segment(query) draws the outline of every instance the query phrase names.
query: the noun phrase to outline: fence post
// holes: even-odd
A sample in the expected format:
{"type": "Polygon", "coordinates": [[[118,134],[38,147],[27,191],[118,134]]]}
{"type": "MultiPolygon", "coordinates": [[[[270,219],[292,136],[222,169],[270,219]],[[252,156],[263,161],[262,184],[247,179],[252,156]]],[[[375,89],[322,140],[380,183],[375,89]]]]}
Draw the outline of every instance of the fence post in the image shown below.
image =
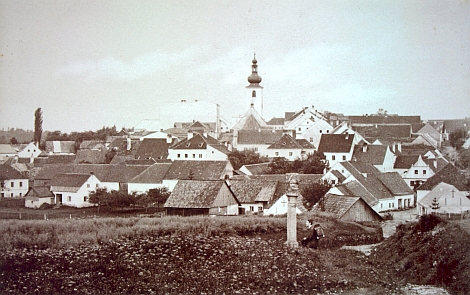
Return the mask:
{"type": "Polygon", "coordinates": [[[44,214],[44,220],[47,220],[47,216],[48,215],[44,214]]]}
{"type": "Polygon", "coordinates": [[[72,219],[72,215],[70,213],[69,215],[69,219],[72,219]]]}
{"type": "Polygon", "coordinates": [[[22,217],[22,214],[20,212],[19,214],[19,218],[21,221],[22,217]]]}

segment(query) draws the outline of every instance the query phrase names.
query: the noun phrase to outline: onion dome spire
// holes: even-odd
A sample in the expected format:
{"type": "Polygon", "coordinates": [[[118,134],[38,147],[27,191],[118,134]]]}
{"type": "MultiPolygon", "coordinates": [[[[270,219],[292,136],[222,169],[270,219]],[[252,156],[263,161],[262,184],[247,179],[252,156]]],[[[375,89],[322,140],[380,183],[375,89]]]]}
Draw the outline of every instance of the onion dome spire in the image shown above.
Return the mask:
{"type": "Polygon", "coordinates": [[[262,79],[258,74],[258,67],[256,57],[254,53],[254,58],[252,61],[252,73],[248,78],[248,82],[251,84],[259,84],[262,80],[262,79]]]}

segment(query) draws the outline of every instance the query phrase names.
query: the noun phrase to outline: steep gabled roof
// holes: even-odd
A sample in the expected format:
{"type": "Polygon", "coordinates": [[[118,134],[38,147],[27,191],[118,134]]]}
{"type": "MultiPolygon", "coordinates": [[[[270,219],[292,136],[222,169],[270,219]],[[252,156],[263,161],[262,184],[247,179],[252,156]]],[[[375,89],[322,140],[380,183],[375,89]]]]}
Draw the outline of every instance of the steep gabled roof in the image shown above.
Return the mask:
{"type": "Polygon", "coordinates": [[[274,117],[266,123],[268,124],[266,125],[284,125],[285,121],[285,119],[283,118],[274,118],[274,117]]]}
{"type": "Polygon", "coordinates": [[[193,180],[216,180],[223,179],[225,175],[227,166],[231,166],[230,161],[195,161],[175,160],[172,164],[164,177],[165,180],[188,180],[192,177],[193,180]]]}
{"type": "Polygon", "coordinates": [[[293,137],[288,134],[283,134],[280,139],[275,142],[268,147],[268,149],[302,149],[302,147],[293,137]]]}
{"type": "Polygon", "coordinates": [[[353,158],[354,158],[358,161],[371,164],[374,165],[380,165],[384,163],[385,158],[387,151],[389,148],[388,146],[380,145],[367,145],[366,151],[364,153],[363,148],[364,147],[358,146],[354,147],[353,158]]]}
{"type": "MultiPolygon", "coordinates": [[[[168,155],[168,149],[171,143],[167,143],[167,139],[159,138],[147,138],[142,141],[137,150],[135,156],[138,159],[149,159],[147,158],[156,159],[167,159],[168,155]]],[[[174,141],[172,139],[172,144],[174,141]]]]}
{"type": "Polygon", "coordinates": [[[28,177],[23,176],[21,173],[9,165],[1,164],[0,167],[0,181],[2,181],[14,179],[28,179],[28,177]]]}
{"type": "Polygon", "coordinates": [[[360,197],[368,204],[372,207],[378,204],[378,199],[362,185],[357,181],[354,181],[356,180],[345,183],[344,183],[335,187],[336,188],[342,193],[346,196],[356,197],[360,197]]]}
{"type": "Polygon", "coordinates": [[[243,167],[249,171],[250,171],[252,175],[259,175],[266,174],[266,172],[270,163],[269,162],[265,162],[265,163],[252,164],[244,165],[243,167]]]}
{"type": "Polygon", "coordinates": [[[187,149],[207,149],[208,144],[209,145],[214,146],[221,145],[216,139],[208,135],[207,136],[207,137],[203,135],[198,133],[194,133],[192,137],[188,139],[188,138],[184,139],[170,147],[170,149],[178,150],[178,149],[182,150],[187,149]]]}
{"type": "Polygon", "coordinates": [[[460,213],[466,211],[470,209],[470,201],[467,196],[467,194],[459,191],[455,186],[442,182],[437,185],[425,196],[419,201],[419,204],[428,208],[431,208],[435,198],[438,201],[439,205],[438,211],[442,212],[451,213],[460,213]]]}
{"type": "Polygon", "coordinates": [[[0,144],[0,154],[17,154],[17,151],[9,144],[0,144]]]}
{"type": "Polygon", "coordinates": [[[381,115],[363,115],[361,116],[348,116],[352,124],[406,124],[421,123],[421,116],[407,116],[389,115],[385,116],[381,115]]]}
{"type": "Polygon", "coordinates": [[[82,149],[84,150],[78,150],[74,161],[76,163],[83,163],[100,164],[105,163],[106,159],[106,155],[107,151],[103,149],[103,150],[82,149]]]}
{"type": "MultiPolygon", "coordinates": [[[[69,188],[65,191],[77,191],[91,176],[90,174],[68,173],[61,173],[63,174],[58,174],[54,176],[51,180],[51,187],[65,188],[69,188]]],[[[62,192],[62,189],[58,189],[61,190],[62,192]]]]}
{"type": "Polygon", "coordinates": [[[358,171],[361,173],[372,174],[377,174],[381,172],[372,164],[361,161],[356,161],[358,160],[354,161],[348,161],[347,163],[353,167],[358,171]]]}
{"type": "Polygon", "coordinates": [[[463,191],[469,191],[470,189],[469,179],[452,164],[448,163],[445,167],[438,171],[434,175],[429,178],[421,185],[416,190],[431,190],[437,185],[442,182],[455,186],[458,190],[463,191]]]}
{"type": "Polygon", "coordinates": [[[338,183],[342,183],[346,178],[340,171],[336,170],[332,170],[331,173],[338,179],[338,183]]]}
{"type": "Polygon", "coordinates": [[[54,194],[50,191],[49,187],[45,186],[35,186],[31,187],[25,196],[26,197],[35,197],[39,198],[44,197],[54,197],[54,194]]]}
{"type": "Polygon", "coordinates": [[[408,186],[400,175],[396,172],[388,172],[384,173],[379,173],[374,175],[391,191],[393,195],[397,196],[402,195],[407,195],[414,194],[413,190],[408,186]]]}
{"type": "Polygon", "coordinates": [[[266,145],[270,145],[277,141],[281,138],[283,134],[282,130],[263,130],[239,130],[238,135],[237,144],[250,144],[254,145],[259,144],[266,145]]]}
{"type": "MultiPolygon", "coordinates": [[[[214,207],[214,202],[216,199],[219,192],[223,186],[227,186],[225,182],[220,180],[214,181],[181,180],[176,185],[169,197],[165,203],[164,207],[185,208],[209,208],[214,207]]],[[[234,203],[239,203],[234,194],[232,194],[234,199],[234,203]]]]}
{"type": "Polygon", "coordinates": [[[307,140],[305,139],[296,139],[297,143],[302,147],[300,148],[307,149],[313,149],[316,147],[307,140]]]}
{"type": "Polygon", "coordinates": [[[278,181],[266,181],[254,179],[246,179],[242,180],[230,180],[230,187],[237,198],[241,203],[268,202],[273,198],[276,190],[277,185],[278,181]]]}
{"type": "Polygon", "coordinates": [[[395,169],[407,169],[411,168],[412,165],[415,164],[420,156],[418,154],[414,154],[410,155],[399,154],[396,159],[394,166],[395,169]]]}
{"type": "Polygon", "coordinates": [[[129,181],[131,183],[161,183],[172,164],[170,163],[156,163],[146,169],[136,176],[129,181]]]}
{"type": "Polygon", "coordinates": [[[321,137],[318,149],[319,152],[336,153],[346,153],[350,152],[353,144],[354,136],[353,134],[322,134],[321,137]]]}
{"type": "Polygon", "coordinates": [[[265,121],[254,108],[253,105],[235,125],[233,128],[235,130],[253,130],[261,128],[266,128],[267,126],[266,122],[265,121]]]}

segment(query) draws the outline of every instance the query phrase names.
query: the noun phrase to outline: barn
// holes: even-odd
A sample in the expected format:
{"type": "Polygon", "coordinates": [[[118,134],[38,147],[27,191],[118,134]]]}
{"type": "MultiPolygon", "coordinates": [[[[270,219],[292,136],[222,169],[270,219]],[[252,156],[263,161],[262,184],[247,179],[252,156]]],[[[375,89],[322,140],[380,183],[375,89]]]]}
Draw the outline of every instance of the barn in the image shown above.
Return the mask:
{"type": "Polygon", "coordinates": [[[240,203],[226,182],[222,180],[206,181],[184,180],[179,180],[169,197],[165,203],[166,214],[170,216],[173,215],[185,216],[200,215],[209,215],[213,216],[220,215],[238,215],[239,211],[240,203]]]}
{"type": "Polygon", "coordinates": [[[331,214],[341,221],[361,222],[366,221],[381,221],[384,219],[374,210],[360,197],[341,196],[332,194],[328,194],[315,206],[314,210],[323,211],[331,214]]]}

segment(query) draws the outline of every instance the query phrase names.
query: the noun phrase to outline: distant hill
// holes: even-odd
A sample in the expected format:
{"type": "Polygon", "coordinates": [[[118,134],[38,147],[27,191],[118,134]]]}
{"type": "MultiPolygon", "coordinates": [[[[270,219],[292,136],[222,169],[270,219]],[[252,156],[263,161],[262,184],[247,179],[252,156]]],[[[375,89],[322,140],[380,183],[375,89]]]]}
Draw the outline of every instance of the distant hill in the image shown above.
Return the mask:
{"type": "MultiPolygon", "coordinates": [[[[34,135],[34,131],[30,130],[28,130],[9,128],[11,129],[5,130],[0,130],[0,144],[10,143],[10,141],[14,136],[18,142],[19,143],[29,143],[33,141],[34,135]]],[[[43,142],[46,138],[48,133],[48,131],[44,131],[42,135],[42,140],[43,142]]]]}

